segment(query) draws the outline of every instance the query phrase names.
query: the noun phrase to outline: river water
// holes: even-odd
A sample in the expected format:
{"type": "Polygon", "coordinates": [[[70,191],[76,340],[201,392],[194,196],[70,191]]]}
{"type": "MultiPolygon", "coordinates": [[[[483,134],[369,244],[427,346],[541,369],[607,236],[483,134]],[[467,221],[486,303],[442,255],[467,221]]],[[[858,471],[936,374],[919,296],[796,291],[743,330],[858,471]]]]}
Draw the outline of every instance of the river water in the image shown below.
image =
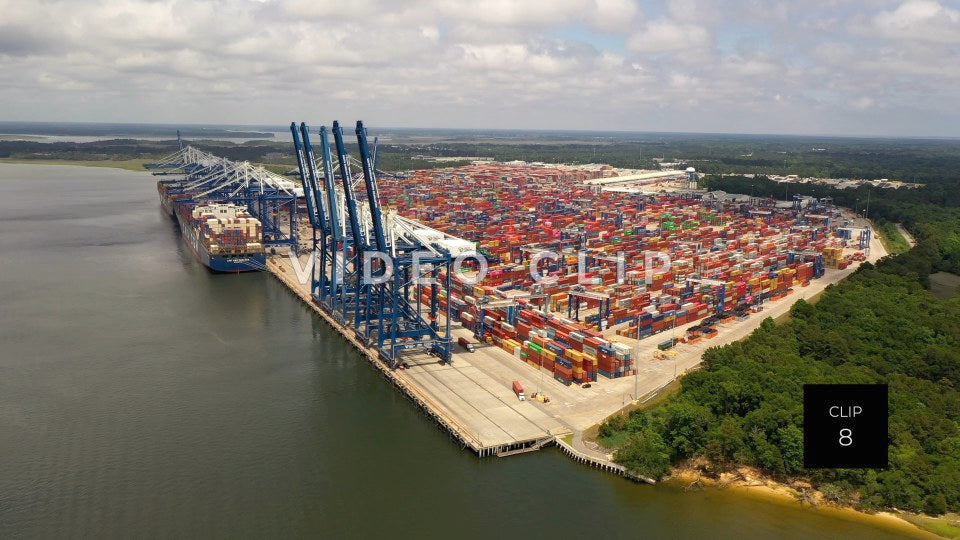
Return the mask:
{"type": "Polygon", "coordinates": [[[687,493],[672,488],[641,486],[580,466],[553,449],[504,459],[479,459],[456,445],[278,282],[265,274],[213,275],[192,259],[171,219],[158,206],[153,176],[101,168],[0,164],[0,538],[117,537],[401,537],[588,536],[619,538],[893,538],[904,533],[846,518],[717,490],[687,493]]]}

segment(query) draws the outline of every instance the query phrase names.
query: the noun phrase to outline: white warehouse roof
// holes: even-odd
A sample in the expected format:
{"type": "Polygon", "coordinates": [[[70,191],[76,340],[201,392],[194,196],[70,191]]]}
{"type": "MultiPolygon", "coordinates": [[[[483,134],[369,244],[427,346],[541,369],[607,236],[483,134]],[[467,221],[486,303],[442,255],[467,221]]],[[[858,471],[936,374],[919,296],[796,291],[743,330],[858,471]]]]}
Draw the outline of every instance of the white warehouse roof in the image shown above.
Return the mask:
{"type": "Polygon", "coordinates": [[[637,174],[633,175],[622,176],[593,179],[584,181],[585,185],[599,186],[623,183],[646,183],[664,179],[686,177],[686,172],[679,170],[664,170],[637,174]]]}

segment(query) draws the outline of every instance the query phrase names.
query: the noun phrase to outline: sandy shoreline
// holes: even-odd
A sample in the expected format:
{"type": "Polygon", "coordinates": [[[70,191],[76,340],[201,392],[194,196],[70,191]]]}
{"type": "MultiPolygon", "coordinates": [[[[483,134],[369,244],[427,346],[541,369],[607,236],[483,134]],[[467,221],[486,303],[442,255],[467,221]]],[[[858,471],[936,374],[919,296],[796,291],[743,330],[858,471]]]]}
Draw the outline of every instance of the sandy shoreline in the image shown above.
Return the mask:
{"type": "Polygon", "coordinates": [[[813,504],[801,500],[799,489],[789,485],[775,481],[760,474],[755,470],[747,468],[739,468],[740,475],[724,473],[719,480],[702,476],[694,467],[672,468],[671,475],[664,479],[662,483],[684,489],[728,489],[742,495],[785,505],[800,505],[812,511],[824,513],[838,518],[868,523],[881,527],[902,532],[916,538],[924,538],[939,539],[943,537],[923,529],[894,512],[886,511],[870,513],[847,506],[840,506],[825,500],[820,492],[808,488],[808,500],[812,500],[813,504]]]}

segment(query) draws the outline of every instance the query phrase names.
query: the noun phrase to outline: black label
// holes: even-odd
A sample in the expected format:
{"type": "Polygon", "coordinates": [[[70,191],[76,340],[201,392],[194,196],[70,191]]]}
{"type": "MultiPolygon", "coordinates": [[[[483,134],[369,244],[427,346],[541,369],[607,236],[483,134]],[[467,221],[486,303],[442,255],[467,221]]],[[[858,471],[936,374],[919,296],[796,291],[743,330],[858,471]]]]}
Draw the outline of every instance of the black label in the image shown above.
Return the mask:
{"type": "Polygon", "coordinates": [[[804,467],[809,468],[888,468],[888,388],[886,384],[804,384],[804,467]]]}

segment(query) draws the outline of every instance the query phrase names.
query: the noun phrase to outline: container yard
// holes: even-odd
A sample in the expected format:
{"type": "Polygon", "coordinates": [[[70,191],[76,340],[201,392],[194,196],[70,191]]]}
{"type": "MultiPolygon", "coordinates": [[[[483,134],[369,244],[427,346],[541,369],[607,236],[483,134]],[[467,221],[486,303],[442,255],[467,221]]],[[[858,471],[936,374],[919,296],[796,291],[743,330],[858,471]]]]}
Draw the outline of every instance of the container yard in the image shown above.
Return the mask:
{"type": "Polygon", "coordinates": [[[346,154],[341,127],[335,123],[331,133],[321,128],[319,150],[315,155],[307,126],[291,126],[304,195],[288,211],[292,242],[271,250],[266,267],[356,346],[380,371],[465,446],[482,455],[501,455],[538,448],[562,434],[582,432],[625,406],[645,400],[699,363],[703,350],[748,336],[765,318],[783,316],[795,299],[810,297],[848,275],[864,260],[874,261],[886,253],[868,225],[829,201],[799,198],[780,201],[698,190],[695,170],[646,173],[608,167],[484,162],[462,167],[393,174],[380,172],[361,123],[357,128],[359,161],[346,154]],[[371,252],[385,253],[380,263],[361,262],[371,252]],[[365,281],[363,264],[371,264],[376,283],[365,281]],[[426,254],[420,268],[413,253],[426,254]],[[353,175],[351,163],[364,171],[353,175]]]}

